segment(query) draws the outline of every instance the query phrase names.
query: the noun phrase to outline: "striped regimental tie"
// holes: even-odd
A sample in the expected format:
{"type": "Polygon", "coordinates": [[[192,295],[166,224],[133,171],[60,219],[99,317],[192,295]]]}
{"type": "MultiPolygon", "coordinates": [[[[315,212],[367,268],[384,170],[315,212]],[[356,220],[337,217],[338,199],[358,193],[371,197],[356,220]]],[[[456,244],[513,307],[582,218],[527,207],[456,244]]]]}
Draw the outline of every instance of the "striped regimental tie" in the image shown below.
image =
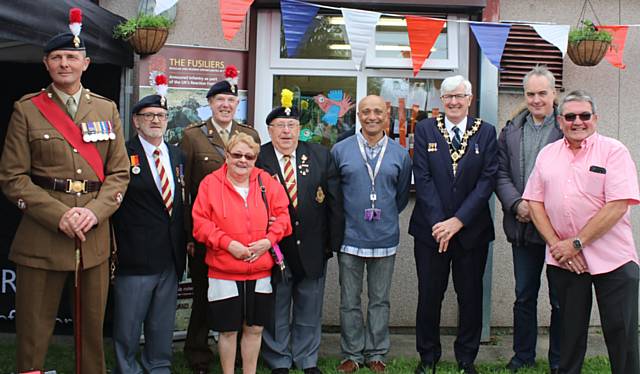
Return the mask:
{"type": "Polygon", "coordinates": [[[460,132],[460,128],[456,126],[453,127],[454,136],[452,140],[452,143],[453,147],[456,151],[460,150],[461,146],[461,139],[460,132]]]}
{"type": "Polygon", "coordinates": [[[161,152],[159,148],[156,148],[153,153],[155,164],[161,183],[161,193],[163,201],[168,212],[171,217],[173,205],[173,197],[170,184],[169,179],[166,173],[160,158],[161,152]]]}
{"type": "Polygon", "coordinates": [[[291,156],[287,155],[284,155],[283,158],[285,162],[284,173],[286,187],[292,204],[294,208],[297,208],[298,201],[297,196],[297,186],[295,177],[294,173],[295,171],[292,165],[291,156]]]}

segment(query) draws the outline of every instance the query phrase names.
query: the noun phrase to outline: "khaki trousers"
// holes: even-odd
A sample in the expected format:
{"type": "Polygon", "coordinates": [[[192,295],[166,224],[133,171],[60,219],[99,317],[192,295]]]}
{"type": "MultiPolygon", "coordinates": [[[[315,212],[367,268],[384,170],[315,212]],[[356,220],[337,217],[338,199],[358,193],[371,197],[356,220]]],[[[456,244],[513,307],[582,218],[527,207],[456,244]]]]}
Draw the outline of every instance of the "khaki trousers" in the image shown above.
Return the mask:
{"type": "MultiPolygon", "coordinates": [[[[16,363],[18,372],[33,370],[43,370],[44,362],[53,330],[62,293],[66,279],[74,276],[74,272],[44,270],[17,264],[16,313],[17,347],[17,356],[16,363]]],[[[82,374],[98,374],[106,372],[104,359],[102,330],[108,291],[108,260],[93,268],[83,270],[81,274],[81,290],[82,374]]]]}

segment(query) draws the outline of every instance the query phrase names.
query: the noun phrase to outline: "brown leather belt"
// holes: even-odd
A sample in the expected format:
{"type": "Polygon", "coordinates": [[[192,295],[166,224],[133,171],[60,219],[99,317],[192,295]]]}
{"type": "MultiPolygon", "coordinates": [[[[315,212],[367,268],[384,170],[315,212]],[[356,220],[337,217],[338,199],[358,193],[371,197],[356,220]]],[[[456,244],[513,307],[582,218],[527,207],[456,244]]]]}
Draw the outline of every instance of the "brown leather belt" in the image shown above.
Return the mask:
{"type": "Polygon", "coordinates": [[[80,194],[99,191],[102,183],[98,181],[63,179],[33,175],[32,174],[31,179],[33,183],[45,189],[68,193],[69,194],[80,194]]]}

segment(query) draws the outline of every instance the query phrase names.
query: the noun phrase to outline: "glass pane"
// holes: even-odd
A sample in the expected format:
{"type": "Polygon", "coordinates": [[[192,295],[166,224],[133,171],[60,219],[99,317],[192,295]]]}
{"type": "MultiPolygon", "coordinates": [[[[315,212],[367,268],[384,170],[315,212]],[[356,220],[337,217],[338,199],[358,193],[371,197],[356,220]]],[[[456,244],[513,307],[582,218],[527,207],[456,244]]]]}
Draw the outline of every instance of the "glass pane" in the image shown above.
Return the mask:
{"type": "MultiPolygon", "coordinates": [[[[318,14],[313,20],[300,43],[296,55],[290,58],[305,59],[320,59],[349,60],[351,56],[350,46],[349,46],[343,17],[336,15],[322,15],[318,14]]],[[[283,29],[281,23],[280,58],[288,58],[285,42],[283,29]]]]}
{"type": "Polygon", "coordinates": [[[401,78],[369,77],[367,81],[367,94],[379,95],[386,101],[390,111],[390,120],[387,132],[390,137],[395,139],[412,153],[413,149],[413,136],[416,123],[423,119],[438,115],[444,108],[440,99],[439,89],[443,79],[423,79],[401,78]]]}
{"type": "Polygon", "coordinates": [[[301,140],[325,145],[329,147],[335,144],[338,135],[352,128],[355,124],[355,117],[356,77],[316,76],[293,76],[275,75],[274,80],[274,91],[272,99],[273,107],[280,105],[280,93],[282,89],[286,88],[294,92],[294,104],[300,111],[301,132],[300,136],[301,140]]]}
{"type": "MultiPolygon", "coordinates": [[[[406,23],[405,18],[381,16],[376,28],[376,46],[375,57],[386,58],[410,59],[410,49],[406,23]]],[[[429,59],[448,59],[447,41],[447,23],[444,27],[432,49],[429,59]]]]}

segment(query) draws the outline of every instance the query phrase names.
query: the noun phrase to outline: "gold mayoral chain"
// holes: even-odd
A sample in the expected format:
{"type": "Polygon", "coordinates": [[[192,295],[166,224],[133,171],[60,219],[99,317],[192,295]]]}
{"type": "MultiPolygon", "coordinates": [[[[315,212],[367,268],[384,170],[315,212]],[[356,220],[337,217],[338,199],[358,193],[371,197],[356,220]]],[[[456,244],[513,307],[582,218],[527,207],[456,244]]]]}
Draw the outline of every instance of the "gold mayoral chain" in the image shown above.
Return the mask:
{"type": "Polygon", "coordinates": [[[459,150],[455,150],[452,144],[452,141],[446,128],[444,122],[444,116],[441,115],[436,118],[438,128],[441,133],[445,139],[449,147],[450,156],[452,161],[453,175],[455,176],[457,171],[458,161],[462,158],[465,153],[468,143],[468,139],[476,133],[479,129],[481,125],[482,121],[480,118],[476,118],[471,128],[466,130],[463,135],[461,139],[461,145],[459,150]]]}

